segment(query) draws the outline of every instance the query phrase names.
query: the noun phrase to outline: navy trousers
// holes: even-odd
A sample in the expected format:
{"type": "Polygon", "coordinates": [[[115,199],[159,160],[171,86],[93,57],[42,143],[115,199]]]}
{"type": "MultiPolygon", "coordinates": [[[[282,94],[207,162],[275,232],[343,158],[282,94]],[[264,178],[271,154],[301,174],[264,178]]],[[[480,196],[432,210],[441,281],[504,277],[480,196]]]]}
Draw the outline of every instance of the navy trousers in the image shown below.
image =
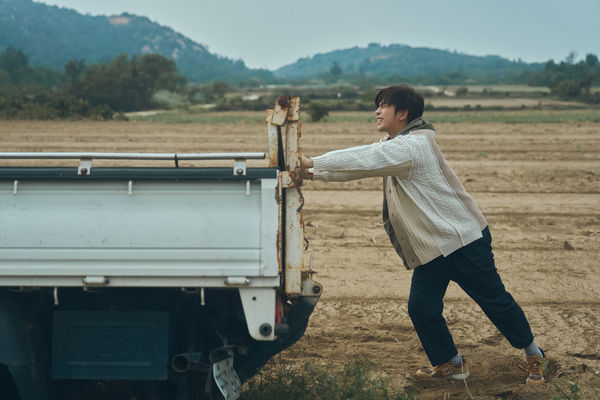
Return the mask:
{"type": "Polygon", "coordinates": [[[439,365],[448,361],[458,352],[443,316],[443,298],[450,280],[455,282],[477,303],[492,322],[506,338],[514,348],[524,348],[534,341],[530,326],[521,308],[506,290],[496,269],[491,244],[492,240],[488,227],[482,231],[483,237],[456,251],[446,257],[441,256],[423,265],[416,267],[413,273],[408,305],[408,312],[421,342],[432,365],[439,365]]]}

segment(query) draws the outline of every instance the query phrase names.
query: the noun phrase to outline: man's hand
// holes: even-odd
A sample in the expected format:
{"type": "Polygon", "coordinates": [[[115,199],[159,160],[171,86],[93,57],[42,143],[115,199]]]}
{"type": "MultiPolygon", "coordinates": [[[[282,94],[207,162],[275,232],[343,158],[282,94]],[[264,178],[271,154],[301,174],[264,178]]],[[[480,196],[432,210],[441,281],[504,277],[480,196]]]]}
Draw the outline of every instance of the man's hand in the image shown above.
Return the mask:
{"type": "Polygon", "coordinates": [[[303,179],[313,180],[313,174],[309,172],[308,173],[308,168],[313,168],[314,164],[312,159],[302,155],[301,160],[301,171],[303,179]]]}
{"type": "Polygon", "coordinates": [[[303,169],[313,168],[314,164],[312,158],[309,158],[303,155],[302,154],[301,161],[301,165],[303,169]]]}

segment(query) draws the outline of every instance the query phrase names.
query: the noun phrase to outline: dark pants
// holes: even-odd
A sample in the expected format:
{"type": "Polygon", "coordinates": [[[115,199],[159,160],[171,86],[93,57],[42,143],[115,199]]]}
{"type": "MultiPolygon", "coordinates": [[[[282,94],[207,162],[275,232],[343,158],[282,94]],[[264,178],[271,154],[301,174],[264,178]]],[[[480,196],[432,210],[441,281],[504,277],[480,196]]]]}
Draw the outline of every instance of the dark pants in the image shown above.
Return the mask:
{"type": "Polygon", "coordinates": [[[505,288],[495,267],[491,244],[492,239],[488,227],[482,231],[483,237],[445,257],[441,256],[414,269],[408,305],[408,311],[419,338],[432,365],[439,365],[448,361],[457,354],[457,350],[442,313],[443,309],[443,298],[450,280],[454,281],[477,303],[492,322],[515,348],[524,348],[533,341],[533,336],[528,322],[522,310],[505,288]]]}

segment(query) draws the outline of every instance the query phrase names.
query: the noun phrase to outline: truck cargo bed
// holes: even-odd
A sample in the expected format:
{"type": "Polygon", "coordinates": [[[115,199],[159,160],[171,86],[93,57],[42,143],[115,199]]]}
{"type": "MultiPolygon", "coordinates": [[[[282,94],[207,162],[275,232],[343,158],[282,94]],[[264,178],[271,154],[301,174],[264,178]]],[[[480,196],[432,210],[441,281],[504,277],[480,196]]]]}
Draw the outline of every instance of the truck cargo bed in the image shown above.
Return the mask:
{"type": "Polygon", "coordinates": [[[77,168],[0,168],[0,275],[3,286],[75,286],[94,285],[127,286],[191,286],[214,287],[242,284],[246,286],[279,286],[279,270],[277,238],[279,228],[277,196],[277,170],[273,168],[248,168],[246,175],[233,175],[231,168],[95,168],[90,175],[78,175],[77,168]]]}

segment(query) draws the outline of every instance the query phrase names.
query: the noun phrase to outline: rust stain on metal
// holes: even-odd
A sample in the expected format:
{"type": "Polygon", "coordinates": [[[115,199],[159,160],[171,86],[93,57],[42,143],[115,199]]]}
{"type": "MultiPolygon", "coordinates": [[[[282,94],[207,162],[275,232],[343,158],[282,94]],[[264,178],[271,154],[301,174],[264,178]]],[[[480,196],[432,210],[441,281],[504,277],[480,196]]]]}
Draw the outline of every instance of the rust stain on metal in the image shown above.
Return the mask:
{"type": "Polygon", "coordinates": [[[265,120],[267,123],[271,123],[273,115],[273,109],[267,109],[265,112],[265,120]]]}
{"type": "Polygon", "coordinates": [[[289,176],[294,186],[300,190],[300,188],[303,184],[303,177],[300,168],[295,168],[295,169],[289,172],[289,176]]]}
{"type": "Polygon", "coordinates": [[[271,123],[280,126],[286,122],[290,103],[289,97],[281,96],[277,98],[273,112],[273,114],[271,119],[271,123]]]}
{"type": "Polygon", "coordinates": [[[290,106],[291,102],[291,98],[289,97],[283,96],[279,96],[276,101],[279,106],[283,109],[288,109],[290,106]]]}
{"type": "Polygon", "coordinates": [[[282,233],[281,228],[279,228],[277,234],[277,251],[278,271],[280,275],[283,271],[282,266],[282,247],[283,243],[282,242],[282,233]]]}
{"type": "Polygon", "coordinates": [[[299,121],[300,117],[300,97],[296,96],[294,96],[289,98],[289,102],[290,102],[289,106],[288,117],[287,116],[288,121],[295,122],[299,121]]]}
{"type": "MultiPolygon", "coordinates": [[[[281,223],[282,219],[282,197],[279,190],[275,190],[275,199],[278,205],[278,227],[276,243],[277,247],[277,253],[278,271],[281,276],[283,269],[282,255],[283,253],[283,224],[281,223]]],[[[281,179],[280,181],[280,188],[281,186],[281,179]]]]}

